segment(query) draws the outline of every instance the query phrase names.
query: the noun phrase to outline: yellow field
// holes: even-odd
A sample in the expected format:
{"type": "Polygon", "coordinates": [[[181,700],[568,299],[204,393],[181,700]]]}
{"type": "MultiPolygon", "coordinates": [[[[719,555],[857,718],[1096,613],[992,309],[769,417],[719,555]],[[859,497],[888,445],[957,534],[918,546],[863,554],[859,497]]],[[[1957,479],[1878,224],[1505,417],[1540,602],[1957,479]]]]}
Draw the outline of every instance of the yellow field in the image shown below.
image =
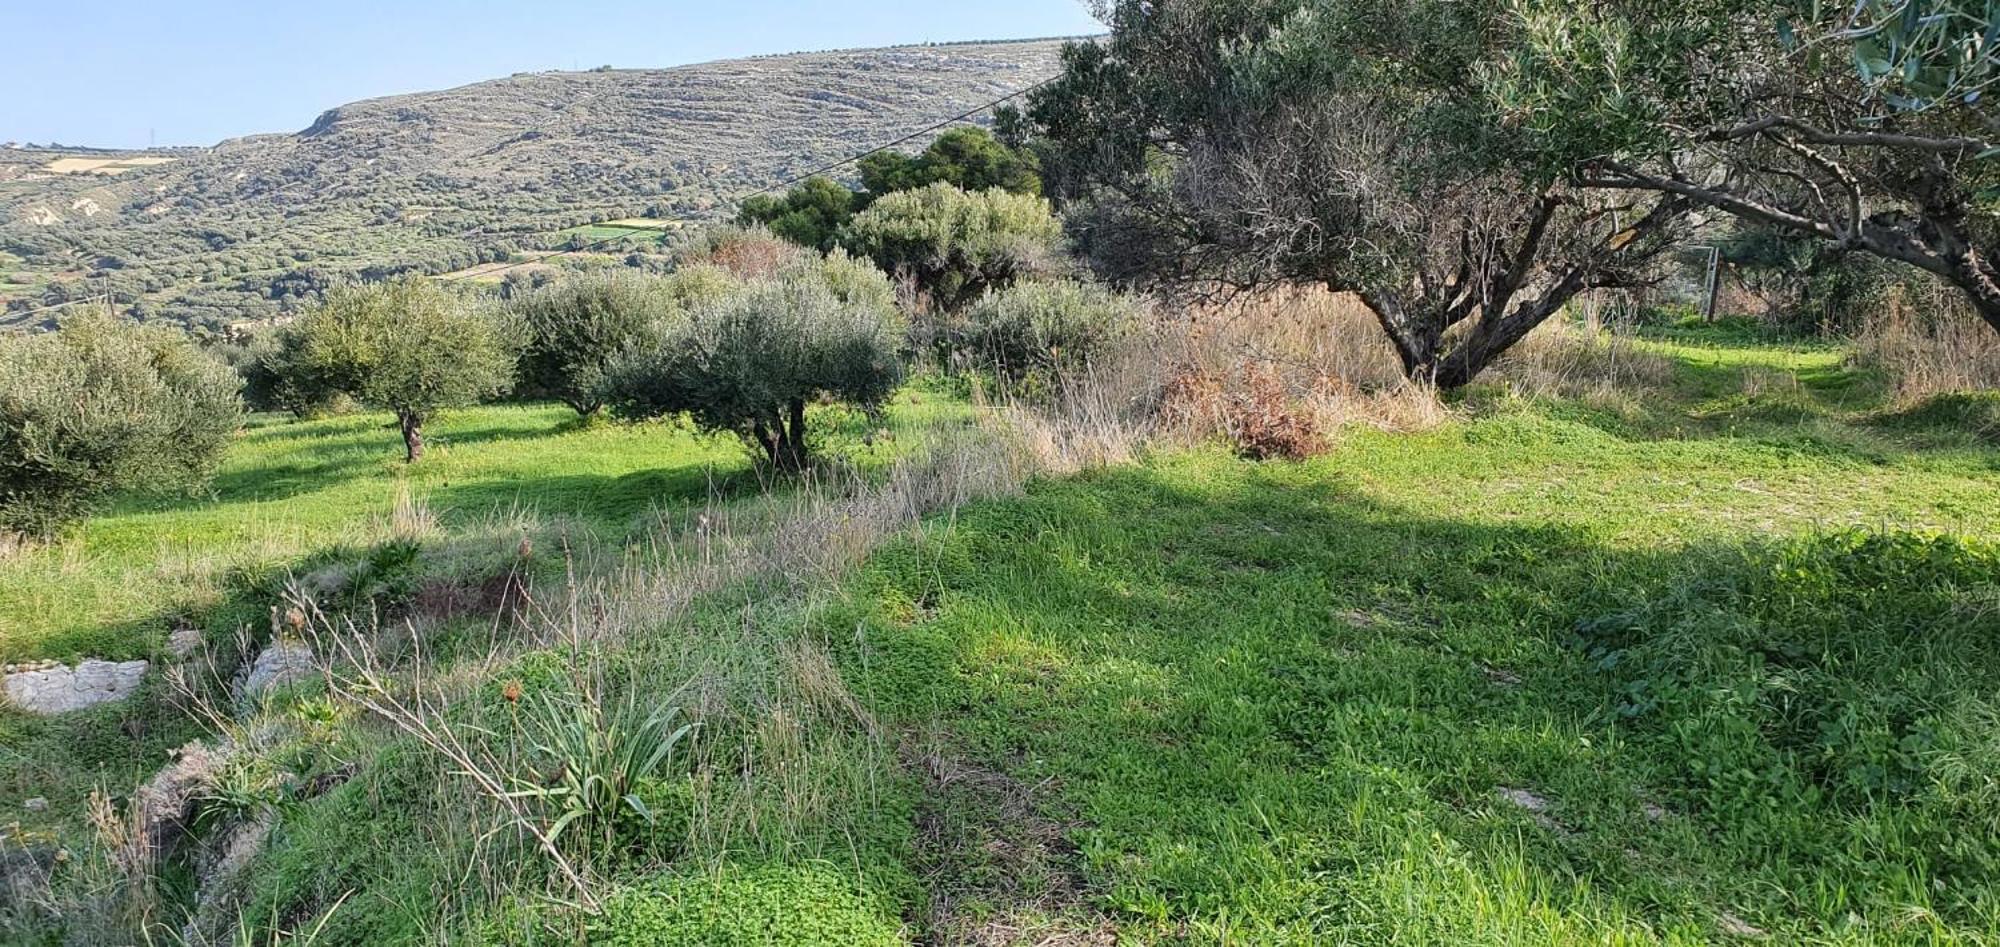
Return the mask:
{"type": "Polygon", "coordinates": [[[123,158],[97,158],[69,157],[57,158],[44,167],[45,171],[56,174],[87,174],[116,175],[135,169],[155,166],[172,162],[176,158],[160,156],[142,156],[123,158]]]}

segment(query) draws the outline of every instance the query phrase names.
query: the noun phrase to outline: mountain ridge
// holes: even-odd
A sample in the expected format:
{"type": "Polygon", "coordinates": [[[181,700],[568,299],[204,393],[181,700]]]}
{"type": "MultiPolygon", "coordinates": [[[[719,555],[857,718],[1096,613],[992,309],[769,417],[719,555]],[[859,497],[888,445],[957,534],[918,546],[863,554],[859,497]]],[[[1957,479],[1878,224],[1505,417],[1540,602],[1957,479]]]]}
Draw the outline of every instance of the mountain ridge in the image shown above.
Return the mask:
{"type": "Polygon", "coordinates": [[[243,136],[191,153],[177,148],[170,163],[98,173],[54,174],[22,164],[48,152],[0,151],[0,222],[0,309],[31,322],[40,308],[102,293],[135,316],[214,325],[279,315],[309,301],[331,281],[411,270],[443,272],[556,245],[565,228],[641,213],[698,220],[716,217],[728,197],[849,156],[1032,85],[1056,71],[1060,38],[769,55],[664,68],[521,73],[441,90],[374,97],[327,109],[301,131],[243,136]]]}

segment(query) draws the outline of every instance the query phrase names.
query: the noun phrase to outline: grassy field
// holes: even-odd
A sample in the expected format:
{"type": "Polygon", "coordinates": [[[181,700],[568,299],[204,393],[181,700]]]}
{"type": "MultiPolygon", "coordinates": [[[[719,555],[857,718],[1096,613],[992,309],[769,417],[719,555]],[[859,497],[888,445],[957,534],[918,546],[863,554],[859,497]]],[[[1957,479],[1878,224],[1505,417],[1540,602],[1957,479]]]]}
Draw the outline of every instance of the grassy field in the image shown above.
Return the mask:
{"type": "MultiPolygon", "coordinates": [[[[893,540],[830,588],[736,589],[632,630],[602,655],[539,651],[455,673],[475,698],[453,713],[478,735],[524,732],[505,692],[562,692],[586,664],[632,694],[684,702],[704,725],[686,774],[639,789],[661,820],[571,848],[606,900],[599,919],[577,918],[551,868],[511,834],[484,831],[461,778],[410,742],[312,695],[268,708],[245,733],[293,733],[239,768],[264,778],[277,826],[238,895],[250,918],[330,919],[317,943],[1260,944],[1985,944],[2000,921],[2000,397],[1973,394],[1900,408],[1836,346],[1773,342],[1737,325],[1654,332],[1640,346],[1667,361],[1658,384],[1557,398],[1474,390],[1445,425],[1415,434],[1351,428],[1322,459],[1252,464],[1218,447],[1160,449],[1139,463],[1047,480],[893,540]],[[345,773],[324,795],[285,789],[345,773]]],[[[393,434],[360,419],[258,429],[245,437],[212,501],[132,505],[86,529],[90,581],[71,607],[108,616],[23,639],[46,654],[158,613],[165,535],[197,536],[211,555],[260,542],[201,517],[258,508],[289,523],[285,550],[379,534],[406,482],[452,537],[502,536],[515,503],[615,540],[655,505],[707,494],[710,474],[743,469],[735,447],[654,429],[571,428],[550,409],[470,411],[448,426],[436,464],[408,474],[393,463],[393,434]]],[[[1,718],[0,807],[37,792],[73,812],[89,784],[52,763],[66,753],[122,775],[187,736],[186,727],[110,710],[60,725],[1,718]]],[[[904,426],[969,418],[960,403],[920,390],[894,412],[904,426]]],[[[37,579],[48,598],[11,615],[61,609],[57,579],[37,579]]]]}
{"type": "Polygon", "coordinates": [[[1257,465],[1205,450],[1061,483],[961,516],[949,534],[885,552],[837,611],[816,625],[871,710],[923,740],[935,779],[913,781],[907,805],[931,817],[939,837],[914,839],[906,865],[960,933],[1116,931],[1137,943],[1704,943],[1759,936],[1787,943],[1984,943],[2000,926],[2000,757],[1990,729],[2000,711],[2000,446],[1954,429],[1859,413],[1870,382],[1843,369],[1838,351],[1725,344],[1684,337],[1654,344],[1680,362],[1674,388],[1627,414],[1572,404],[1503,403],[1426,435],[1357,434],[1314,463],[1257,465]],[[1746,394],[1745,371],[1793,377],[1798,383],[1746,394]]]}
{"type": "Polygon", "coordinates": [[[620,239],[630,239],[634,241],[659,243],[666,238],[661,227],[628,225],[617,222],[585,225],[558,232],[559,237],[579,236],[591,243],[603,242],[620,239]]]}
{"type": "MultiPolygon", "coordinates": [[[[229,453],[207,496],[135,500],[91,521],[61,543],[0,561],[0,660],[146,657],[177,624],[196,623],[226,595],[234,577],[298,561],[329,546],[365,544],[395,532],[399,498],[438,518],[441,537],[488,532],[504,535],[521,519],[548,519],[597,538],[612,536],[655,509],[672,509],[707,499],[710,490],[740,488],[750,465],[740,444],[669,425],[583,425],[564,407],[500,407],[450,412],[432,434],[440,447],[423,464],[408,468],[400,462],[400,437],[384,416],[362,415],[302,423],[276,418],[258,419],[229,453]]],[[[905,395],[887,414],[893,432],[963,416],[966,409],[919,389],[905,395]]],[[[890,448],[854,451],[865,427],[859,417],[842,419],[831,435],[842,449],[862,459],[885,456],[890,448]]]]}

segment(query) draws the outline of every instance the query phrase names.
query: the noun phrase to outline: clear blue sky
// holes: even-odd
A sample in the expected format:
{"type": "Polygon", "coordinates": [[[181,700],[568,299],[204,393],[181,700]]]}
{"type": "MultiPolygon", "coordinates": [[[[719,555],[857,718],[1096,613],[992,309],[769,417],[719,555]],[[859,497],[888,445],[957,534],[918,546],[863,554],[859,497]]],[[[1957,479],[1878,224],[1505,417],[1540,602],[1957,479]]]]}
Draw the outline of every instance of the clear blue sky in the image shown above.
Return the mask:
{"type": "Polygon", "coordinates": [[[7,42],[0,82],[0,141],[143,148],[156,133],[158,144],[208,144],[249,133],[299,131],[327,108],[362,98],[455,86],[525,70],[658,67],[768,53],[927,42],[1085,34],[1100,31],[1080,0],[485,0],[321,0],[312,3],[185,0],[29,0],[12,6],[4,16],[7,42]]]}

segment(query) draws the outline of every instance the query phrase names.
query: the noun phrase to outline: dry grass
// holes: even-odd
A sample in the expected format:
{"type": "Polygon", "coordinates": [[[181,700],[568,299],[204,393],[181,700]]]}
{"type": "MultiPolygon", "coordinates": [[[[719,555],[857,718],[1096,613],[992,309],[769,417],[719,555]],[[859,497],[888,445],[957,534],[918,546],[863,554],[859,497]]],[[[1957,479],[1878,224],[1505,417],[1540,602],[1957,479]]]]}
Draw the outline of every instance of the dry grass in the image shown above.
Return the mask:
{"type": "Polygon", "coordinates": [[[1673,378],[1674,364],[1670,358],[1641,347],[1630,333],[1621,329],[1552,320],[1540,327],[1509,351],[1490,371],[1492,379],[1504,384],[1512,393],[1595,402],[1612,400],[1667,383],[1673,378]]]}
{"type": "Polygon", "coordinates": [[[1914,290],[1900,288],[1888,294],[1881,310],[1853,340],[1858,361],[1886,371],[1894,380],[1898,402],[1909,404],[1942,394],[2000,389],[2000,337],[1950,291],[1933,288],[1914,290]]]}
{"type": "Polygon", "coordinates": [[[1221,436],[1250,456],[1307,456],[1329,447],[1341,429],[1356,425],[1396,431],[1424,430],[1443,422],[1450,414],[1432,389],[1409,382],[1373,315],[1353,297],[1315,289],[1294,289],[1240,297],[1224,303],[1190,308],[1184,321],[1161,324],[1157,363],[1169,372],[1161,385],[1162,424],[1169,432],[1194,439],[1221,436]]]}

